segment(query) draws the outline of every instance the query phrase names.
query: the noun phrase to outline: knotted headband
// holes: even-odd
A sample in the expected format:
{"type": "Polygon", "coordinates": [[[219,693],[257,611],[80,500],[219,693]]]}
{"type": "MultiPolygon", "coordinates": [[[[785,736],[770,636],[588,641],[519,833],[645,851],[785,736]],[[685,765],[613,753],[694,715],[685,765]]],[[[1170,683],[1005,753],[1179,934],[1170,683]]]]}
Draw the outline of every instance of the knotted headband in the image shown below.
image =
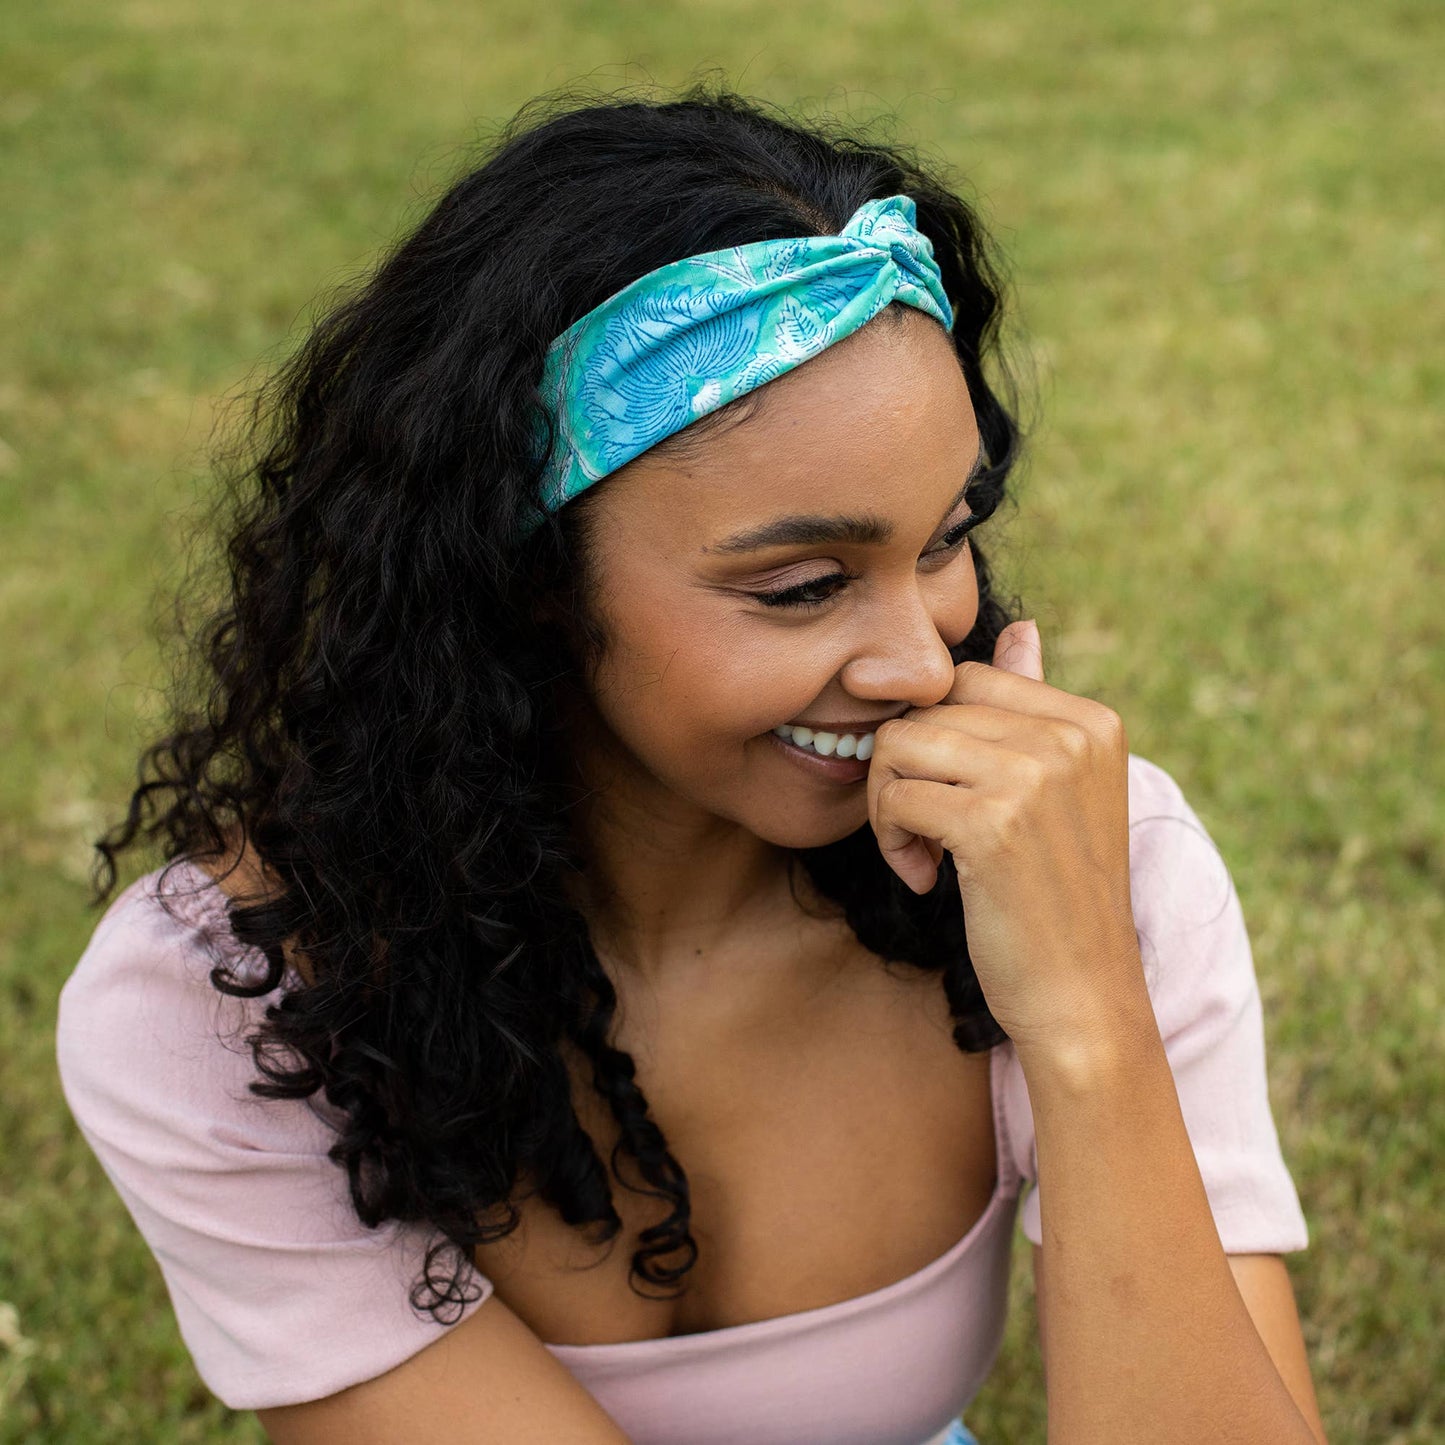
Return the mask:
{"type": "MultiPolygon", "coordinates": [[[[915,201],[902,194],[861,204],[839,234],[759,242],[695,255],[656,269],[612,295],[557,337],[546,352],[540,392],[556,423],[557,437],[542,478],[541,505],[550,513],[664,438],[804,362],[862,327],[895,299],[926,312],[952,331],[953,315],[929,239],[915,228],[915,201]]],[[[541,512],[532,514],[527,531],[542,522],[541,512]]]]}

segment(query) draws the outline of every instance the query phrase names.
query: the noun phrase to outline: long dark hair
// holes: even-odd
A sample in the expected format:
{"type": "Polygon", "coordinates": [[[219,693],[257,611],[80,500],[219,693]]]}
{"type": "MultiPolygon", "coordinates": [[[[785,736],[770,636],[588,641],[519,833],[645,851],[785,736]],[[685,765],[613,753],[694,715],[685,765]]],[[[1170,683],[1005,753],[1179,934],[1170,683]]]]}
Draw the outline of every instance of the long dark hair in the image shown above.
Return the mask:
{"type": "MultiPolygon", "coordinates": [[[[261,1096],[305,1100],[320,1091],[341,1121],[331,1158],[346,1171],[358,1217],[429,1224],[433,1242],[411,1303],[446,1323],[477,1293],[472,1250],[513,1230],[523,1182],[600,1243],[620,1233],[610,1171],[574,1111],[564,1050],[579,1049],[649,1192],[671,1204],[667,1220],[643,1232],[628,1279],[670,1289],[695,1262],[687,1177],[650,1113],[630,1056],[608,1042],[617,998],[566,883],[584,863],[566,825],[575,797],[565,773],[555,688],[579,684],[606,640],[590,613],[586,493],[527,538],[518,524],[537,483],[538,382],[548,341],[640,274],[688,255],[766,239],[836,233],[863,201],[902,192],[913,197],[957,315],[954,335],[988,462],[970,497],[983,516],[1000,505],[1021,438],[1011,373],[998,339],[1004,275],[977,216],[939,166],[826,121],[803,122],[707,82],[666,100],[611,96],[533,101],[255,393],[243,444],[214,458],[225,496],[221,591],[189,638],[167,735],[144,750],[126,818],[95,844],[94,905],[116,888],[116,858],[141,836],[158,841],[168,865],[230,857],[238,833],[265,870],[269,887],[226,904],[232,941],[253,952],[249,972],[221,951],[211,976],[217,990],[254,998],[280,990],[251,1039],[261,1096]],[[305,956],[298,974],[282,945],[305,956]]],[[[940,975],[962,1051],[982,1051],[1000,1040],[970,962],[955,876],[946,853],[937,887],[917,897],[886,867],[866,824],[851,836],[792,856],[871,953],[940,975]]],[[[981,610],[953,660],[989,659],[1009,616],[975,547],[981,610]]]]}

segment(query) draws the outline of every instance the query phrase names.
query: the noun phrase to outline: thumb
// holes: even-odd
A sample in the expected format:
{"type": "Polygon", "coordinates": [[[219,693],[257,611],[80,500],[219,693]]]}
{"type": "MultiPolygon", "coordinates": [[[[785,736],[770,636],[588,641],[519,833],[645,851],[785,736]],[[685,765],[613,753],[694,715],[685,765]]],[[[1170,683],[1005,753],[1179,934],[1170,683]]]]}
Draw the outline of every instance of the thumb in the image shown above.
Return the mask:
{"type": "Polygon", "coordinates": [[[1027,619],[1010,623],[1004,628],[996,642],[993,663],[995,667],[1041,681],[1044,680],[1041,639],[1036,621],[1027,619]]]}

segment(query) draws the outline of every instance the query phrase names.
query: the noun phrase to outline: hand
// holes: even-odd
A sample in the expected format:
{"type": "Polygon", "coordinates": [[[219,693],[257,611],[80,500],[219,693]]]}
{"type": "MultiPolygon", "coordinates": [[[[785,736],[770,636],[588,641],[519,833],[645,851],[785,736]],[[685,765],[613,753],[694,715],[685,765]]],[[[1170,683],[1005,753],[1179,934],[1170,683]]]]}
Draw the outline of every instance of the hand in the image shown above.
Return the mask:
{"type": "Polygon", "coordinates": [[[991,1011],[1017,1044],[1104,1026],[1120,1005],[1147,1004],[1130,896],[1126,731],[1119,716],[1104,705],[1045,684],[1038,626],[1031,620],[1009,624],[997,640],[993,664],[962,662],[944,702],[911,711],[878,727],[867,781],[869,816],[883,856],[909,887],[921,895],[935,886],[944,848],[951,852],[956,867],[970,955],[991,1011]]]}

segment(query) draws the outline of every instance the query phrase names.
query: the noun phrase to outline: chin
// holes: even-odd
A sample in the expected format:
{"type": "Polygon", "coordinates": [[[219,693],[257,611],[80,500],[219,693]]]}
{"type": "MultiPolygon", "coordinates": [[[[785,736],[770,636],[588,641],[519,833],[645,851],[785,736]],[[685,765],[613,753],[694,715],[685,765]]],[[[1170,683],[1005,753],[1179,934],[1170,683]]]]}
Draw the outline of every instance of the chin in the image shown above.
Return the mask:
{"type": "Polygon", "coordinates": [[[752,827],[755,834],[767,842],[781,848],[796,849],[818,848],[840,841],[868,822],[866,800],[860,799],[854,807],[831,809],[832,815],[811,820],[798,818],[787,819],[752,827]]]}

